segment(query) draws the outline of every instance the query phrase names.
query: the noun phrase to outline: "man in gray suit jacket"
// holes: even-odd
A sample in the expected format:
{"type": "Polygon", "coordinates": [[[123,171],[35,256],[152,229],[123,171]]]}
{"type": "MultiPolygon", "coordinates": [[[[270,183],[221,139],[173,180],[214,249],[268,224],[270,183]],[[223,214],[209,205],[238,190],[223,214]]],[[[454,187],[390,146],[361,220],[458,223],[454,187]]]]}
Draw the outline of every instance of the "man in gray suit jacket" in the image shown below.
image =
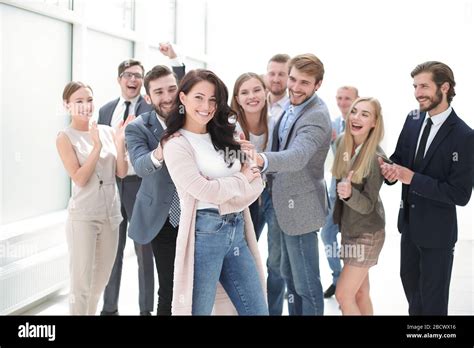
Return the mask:
{"type": "Polygon", "coordinates": [[[129,229],[129,236],[136,242],[142,244],[151,243],[155,259],[159,282],[157,315],[171,315],[171,306],[173,283],[173,276],[175,252],[179,218],[179,201],[174,184],[163,161],[163,153],[159,141],[166,127],[165,120],[168,113],[171,109],[177,92],[177,78],[167,67],[159,65],[154,67],[145,77],[146,101],[153,105],[154,110],[143,114],[128,125],[125,131],[127,145],[133,167],[142,180],[140,188],[137,194],[129,229]]]}
{"type": "Polygon", "coordinates": [[[290,315],[322,315],[324,311],[323,293],[320,279],[317,231],[324,225],[328,209],[326,185],[324,179],[324,163],[330,146],[331,136],[331,122],[328,109],[325,104],[315,93],[321,85],[324,74],[324,67],[320,60],[312,54],[305,54],[294,57],[290,62],[288,85],[290,105],[273,130],[272,152],[261,153],[256,156],[258,166],[270,176],[272,201],[278,223],[281,230],[280,237],[281,248],[272,248],[269,252],[281,252],[281,271],[288,288],[288,300],[291,306],[290,315]]]}
{"type": "MultiPolygon", "coordinates": [[[[152,106],[146,102],[140,94],[143,83],[144,68],[139,61],[129,59],[121,63],[118,68],[118,80],[121,90],[121,97],[111,101],[100,109],[98,123],[114,127],[129,115],[139,115],[153,110],[152,106]]],[[[104,292],[104,303],[101,315],[118,315],[118,303],[122,271],[123,257],[127,233],[127,225],[131,218],[136,196],[140,186],[141,180],[130,165],[128,175],[123,179],[116,178],[121,200],[121,209],[123,220],[119,228],[119,243],[116,257],[109,281],[104,292]]],[[[150,315],[153,310],[154,296],[154,279],[153,256],[151,245],[136,243],[134,245],[138,263],[139,283],[139,306],[141,315],[150,315]]],[[[177,56],[170,44],[160,44],[160,51],[171,59],[175,72],[184,76],[184,66],[177,60],[177,56]]]]}

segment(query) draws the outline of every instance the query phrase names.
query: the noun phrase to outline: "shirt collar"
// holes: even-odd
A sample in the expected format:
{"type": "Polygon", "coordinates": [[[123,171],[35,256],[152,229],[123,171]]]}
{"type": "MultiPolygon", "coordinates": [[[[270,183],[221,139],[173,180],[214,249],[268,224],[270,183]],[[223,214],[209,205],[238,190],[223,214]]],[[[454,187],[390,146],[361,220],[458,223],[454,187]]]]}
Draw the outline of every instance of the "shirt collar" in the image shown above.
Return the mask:
{"type": "Polygon", "coordinates": [[[443,123],[448,118],[452,111],[452,107],[450,105],[446,110],[436,115],[429,115],[429,112],[427,112],[427,118],[426,116],[424,122],[426,122],[428,116],[432,116],[430,117],[432,121],[434,126],[437,126],[443,123]]]}
{"type": "MultiPolygon", "coordinates": [[[[294,107],[294,114],[297,115],[303,110],[306,106],[307,105],[316,98],[316,94],[312,94],[314,95],[311,97],[306,101],[299,105],[295,106],[294,107]]],[[[289,108],[289,105],[293,105],[291,103],[287,103],[289,104],[288,106],[289,108]]]]}
{"type": "Polygon", "coordinates": [[[287,91],[284,96],[282,98],[277,101],[273,103],[270,102],[270,92],[267,96],[267,102],[270,109],[276,105],[279,105],[283,110],[288,102],[289,98],[287,91]]]}
{"type": "MultiPolygon", "coordinates": [[[[137,103],[139,98],[140,98],[140,95],[139,95],[134,98],[130,100],[131,104],[131,106],[137,105],[135,104],[137,103]]],[[[121,96],[119,101],[119,105],[123,105],[124,104],[126,100],[121,96]]]]}

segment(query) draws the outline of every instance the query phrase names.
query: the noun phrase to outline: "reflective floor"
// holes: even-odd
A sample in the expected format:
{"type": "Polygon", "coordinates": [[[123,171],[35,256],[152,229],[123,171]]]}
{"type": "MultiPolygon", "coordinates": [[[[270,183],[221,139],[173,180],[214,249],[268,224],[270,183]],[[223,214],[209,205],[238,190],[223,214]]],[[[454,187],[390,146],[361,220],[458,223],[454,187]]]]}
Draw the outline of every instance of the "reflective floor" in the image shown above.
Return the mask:
{"type": "MultiPolygon", "coordinates": [[[[371,289],[371,295],[375,315],[406,315],[408,308],[399,276],[399,264],[400,258],[399,251],[400,235],[396,228],[396,221],[400,196],[400,183],[393,187],[383,186],[381,196],[384,203],[387,220],[386,227],[386,240],[380,256],[378,265],[372,268],[369,273],[371,289]]],[[[474,268],[473,253],[474,247],[473,198],[467,207],[458,208],[459,238],[456,246],[450,293],[449,314],[454,315],[474,315],[474,293],[473,278],[474,268]]],[[[132,243],[127,243],[126,256],[124,263],[122,280],[123,284],[121,291],[119,303],[119,313],[125,315],[138,315],[138,282],[136,258],[135,259],[132,243]]],[[[30,315],[68,315],[67,287],[41,303],[24,313],[30,315]]],[[[320,240],[320,267],[323,290],[331,284],[331,273],[324,252],[323,244],[320,240]]],[[[337,301],[334,297],[325,300],[324,315],[341,315],[337,301]]],[[[259,242],[262,259],[266,260],[267,254],[266,231],[265,229],[259,242]]],[[[286,307],[283,314],[287,314],[286,307]]],[[[101,309],[102,305],[97,307],[101,309]]]]}

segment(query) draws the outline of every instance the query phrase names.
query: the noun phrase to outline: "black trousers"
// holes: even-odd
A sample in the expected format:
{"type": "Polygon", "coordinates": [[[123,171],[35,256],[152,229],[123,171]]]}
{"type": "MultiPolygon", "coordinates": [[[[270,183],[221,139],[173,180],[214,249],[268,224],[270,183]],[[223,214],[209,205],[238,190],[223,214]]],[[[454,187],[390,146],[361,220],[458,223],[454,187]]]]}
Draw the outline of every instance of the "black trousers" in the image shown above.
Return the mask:
{"type": "Polygon", "coordinates": [[[173,227],[169,221],[168,218],[161,230],[151,243],[155,260],[159,283],[158,296],[157,315],[171,315],[171,306],[173,290],[173,285],[174,263],[175,258],[176,242],[178,227],[173,227]]]}
{"type": "Polygon", "coordinates": [[[400,274],[403,286],[409,305],[409,315],[448,315],[448,304],[451,273],[453,264],[454,252],[453,248],[426,248],[415,245],[411,239],[408,233],[402,233],[401,242],[401,263],[400,274]]]}

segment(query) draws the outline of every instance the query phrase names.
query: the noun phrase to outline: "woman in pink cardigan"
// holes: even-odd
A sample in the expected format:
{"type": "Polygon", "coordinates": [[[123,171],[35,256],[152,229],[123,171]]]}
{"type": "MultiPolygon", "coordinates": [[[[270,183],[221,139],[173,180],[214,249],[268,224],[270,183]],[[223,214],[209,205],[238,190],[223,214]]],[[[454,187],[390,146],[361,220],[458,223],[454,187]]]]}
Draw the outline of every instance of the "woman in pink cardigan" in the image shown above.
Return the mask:
{"type": "Polygon", "coordinates": [[[229,124],[228,119],[233,112],[227,104],[228,92],[223,82],[209,70],[192,70],[181,81],[175,102],[175,108],[167,118],[167,130],[162,139],[166,166],[177,189],[181,203],[181,214],[176,251],[172,308],[172,314],[210,315],[213,311],[217,314],[233,314],[236,310],[239,315],[268,315],[265,293],[264,274],[248,206],[257,199],[264,187],[258,169],[247,161],[242,151],[252,150],[249,142],[237,143],[233,137],[235,125],[229,124]],[[178,130],[181,136],[172,137],[178,130]]]}

